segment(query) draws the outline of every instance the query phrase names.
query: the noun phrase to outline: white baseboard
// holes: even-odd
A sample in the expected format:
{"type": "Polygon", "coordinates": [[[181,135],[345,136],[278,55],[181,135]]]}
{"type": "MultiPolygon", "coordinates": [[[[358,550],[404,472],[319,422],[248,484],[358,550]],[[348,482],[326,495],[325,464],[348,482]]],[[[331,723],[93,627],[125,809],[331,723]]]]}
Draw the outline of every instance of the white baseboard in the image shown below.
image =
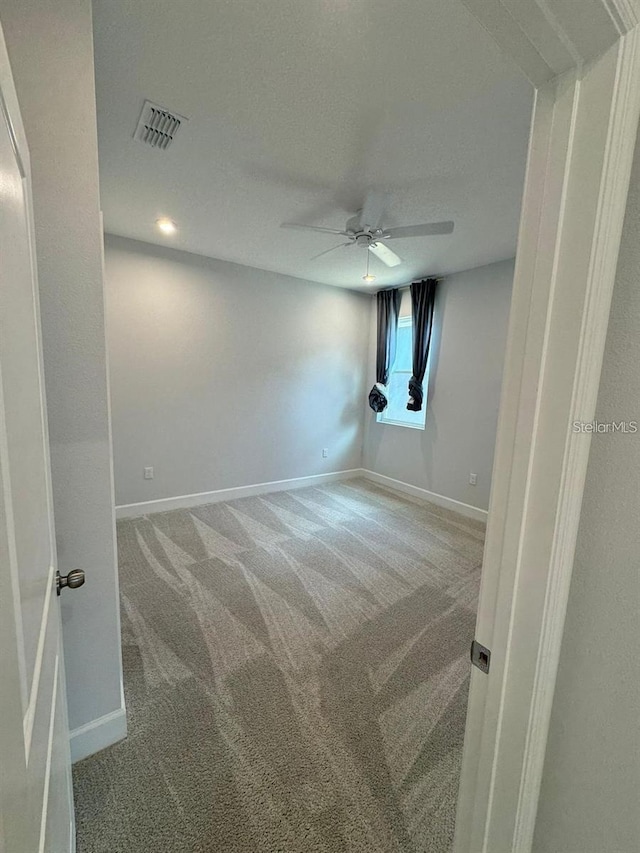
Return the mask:
{"type": "Polygon", "coordinates": [[[363,469],[357,468],[340,471],[244,486],[235,487],[200,493],[153,500],[149,501],[116,506],[116,518],[127,518],[143,516],[152,513],[192,507],[212,503],[232,500],[244,497],[280,491],[302,488],[328,482],[349,479],[365,475],[363,469]]]}
{"type": "Polygon", "coordinates": [[[118,742],[127,736],[127,721],[125,708],[121,707],[70,732],[70,743],[71,759],[74,763],[118,742]]]}
{"type": "Polygon", "coordinates": [[[488,513],[482,509],[401,481],[377,473],[363,468],[360,475],[378,484],[437,505],[456,512],[469,518],[486,522],[488,513]]]}
{"type": "Polygon", "coordinates": [[[487,520],[487,511],[459,501],[363,468],[355,468],[341,471],[217,490],[116,506],[116,517],[120,519],[143,516],[152,513],[192,507],[250,496],[307,487],[328,482],[363,477],[386,487],[454,511],[467,517],[482,521],[487,520]]]}

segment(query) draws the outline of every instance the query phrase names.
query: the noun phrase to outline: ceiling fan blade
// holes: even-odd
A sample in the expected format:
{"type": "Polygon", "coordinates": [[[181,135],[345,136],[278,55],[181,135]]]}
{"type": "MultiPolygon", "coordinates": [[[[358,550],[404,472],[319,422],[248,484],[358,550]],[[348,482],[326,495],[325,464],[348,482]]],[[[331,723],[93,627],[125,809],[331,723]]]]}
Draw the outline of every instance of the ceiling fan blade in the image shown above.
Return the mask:
{"type": "Polygon", "coordinates": [[[308,230],[342,236],[349,236],[345,231],[317,226],[294,223],[281,223],[280,228],[303,230],[308,230]]]}
{"type": "Polygon", "coordinates": [[[360,216],[360,226],[363,228],[367,226],[373,229],[378,228],[382,220],[389,198],[389,194],[380,190],[370,189],[367,193],[360,216]]]}
{"type": "Polygon", "coordinates": [[[393,239],[405,237],[415,237],[426,236],[443,235],[452,233],[454,229],[454,224],[451,220],[433,223],[384,229],[384,239],[393,239]]]}
{"type": "Polygon", "coordinates": [[[320,257],[334,251],[339,248],[346,247],[354,245],[353,243],[342,243],[325,250],[310,258],[311,261],[315,260],[320,257]]]}
{"type": "Polygon", "coordinates": [[[389,267],[394,267],[399,265],[402,263],[402,259],[394,252],[382,243],[380,242],[376,242],[369,245],[369,250],[384,263],[389,267]]]}

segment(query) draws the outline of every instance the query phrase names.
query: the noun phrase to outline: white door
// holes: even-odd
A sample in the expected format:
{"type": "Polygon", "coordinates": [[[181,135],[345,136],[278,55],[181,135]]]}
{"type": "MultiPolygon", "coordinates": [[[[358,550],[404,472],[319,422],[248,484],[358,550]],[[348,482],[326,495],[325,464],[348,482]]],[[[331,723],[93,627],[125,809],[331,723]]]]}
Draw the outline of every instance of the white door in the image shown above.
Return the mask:
{"type": "Polygon", "coordinates": [[[3,36],[0,30],[0,852],[5,853],[68,853],[75,847],[67,716],[58,599],[56,592],[56,560],[51,495],[48,440],[44,394],[37,281],[33,237],[29,157],[3,36]]]}

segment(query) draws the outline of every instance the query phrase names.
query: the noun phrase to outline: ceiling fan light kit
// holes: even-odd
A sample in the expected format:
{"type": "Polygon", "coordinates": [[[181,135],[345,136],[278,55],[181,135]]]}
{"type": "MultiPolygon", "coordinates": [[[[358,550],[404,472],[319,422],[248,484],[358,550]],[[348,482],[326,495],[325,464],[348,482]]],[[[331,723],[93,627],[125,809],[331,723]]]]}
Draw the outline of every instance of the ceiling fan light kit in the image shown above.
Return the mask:
{"type": "MultiPolygon", "coordinates": [[[[367,194],[363,207],[357,214],[348,220],[344,230],[334,229],[318,226],[296,223],[282,223],[281,227],[291,229],[311,231],[330,234],[347,238],[347,242],[343,242],[313,256],[312,260],[344,247],[358,246],[371,252],[388,267],[392,268],[402,264],[402,258],[386,245],[386,241],[403,238],[434,236],[452,234],[455,224],[451,221],[445,221],[392,228],[386,228],[381,225],[389,195],[371,189],[367,194]]],[[[367,260],[367,274],[363,277],[365,281],[374,280],[369,276],[367,260]]]]}

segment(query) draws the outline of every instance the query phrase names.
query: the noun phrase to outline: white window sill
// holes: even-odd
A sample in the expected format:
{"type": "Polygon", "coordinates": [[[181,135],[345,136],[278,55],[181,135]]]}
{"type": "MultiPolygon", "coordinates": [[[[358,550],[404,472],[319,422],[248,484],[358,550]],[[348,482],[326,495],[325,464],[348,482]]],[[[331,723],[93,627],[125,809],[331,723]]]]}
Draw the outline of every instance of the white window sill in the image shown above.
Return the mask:
{"type": "Polygon", "coordinates": [[[377,424],[396,426],[419,430],[425,430],[425,424],[417,424],[411,423],[395,420],[385,419],[377,416],[377,424]]]}

